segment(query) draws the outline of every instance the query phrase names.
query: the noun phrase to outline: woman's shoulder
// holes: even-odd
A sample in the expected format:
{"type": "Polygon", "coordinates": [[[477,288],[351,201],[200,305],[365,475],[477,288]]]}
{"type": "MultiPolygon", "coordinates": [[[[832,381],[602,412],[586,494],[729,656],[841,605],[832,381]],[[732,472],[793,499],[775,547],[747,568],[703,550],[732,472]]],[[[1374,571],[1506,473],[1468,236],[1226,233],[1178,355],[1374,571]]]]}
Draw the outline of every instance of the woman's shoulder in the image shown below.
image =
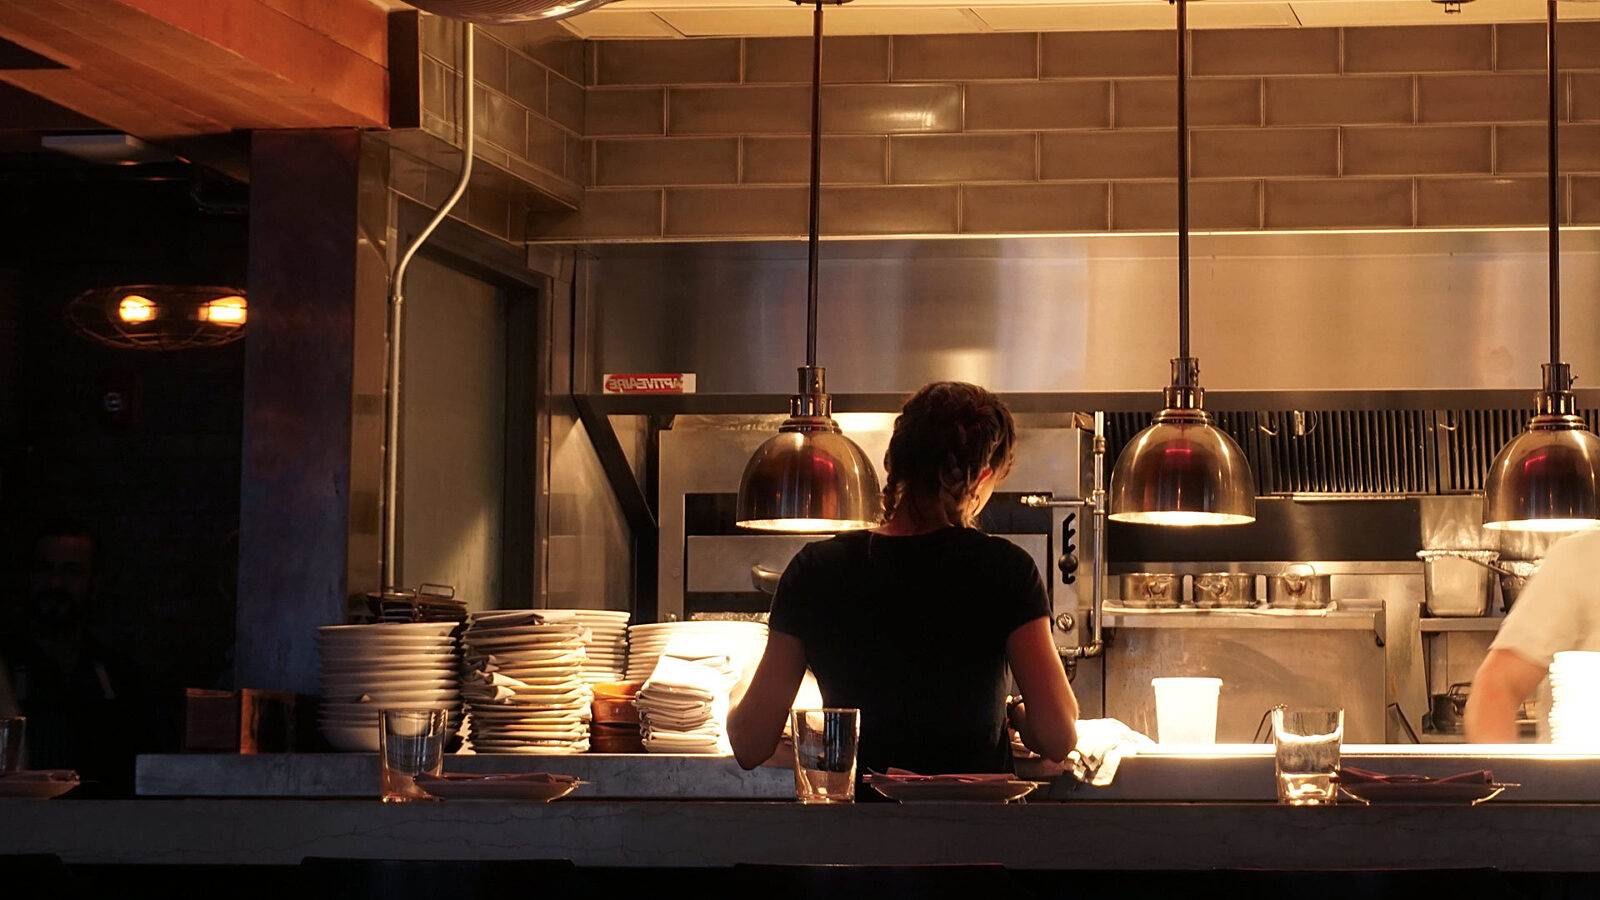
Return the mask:
{"type": "Polygon", "coordinates": [[[959,530],[957,539],[967,544],[970,552],[977,555],[979,559],[990,562],[998,566],[1025,568],[1034,568],[1033,557],[1024,549],[1005,537],[986,533],[975,529],[964,528],[959,530]]]}

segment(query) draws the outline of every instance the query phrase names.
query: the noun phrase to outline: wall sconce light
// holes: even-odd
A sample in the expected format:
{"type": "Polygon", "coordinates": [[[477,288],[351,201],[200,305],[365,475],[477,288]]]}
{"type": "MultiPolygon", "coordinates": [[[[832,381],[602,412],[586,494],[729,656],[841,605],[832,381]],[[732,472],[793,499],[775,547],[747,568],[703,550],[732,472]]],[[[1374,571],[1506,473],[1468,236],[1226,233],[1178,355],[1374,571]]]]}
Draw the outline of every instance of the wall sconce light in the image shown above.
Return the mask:
{"type": "Polygon", "coordinates": [[[248,306],[244,290],[226,286],[158,285],[145,284],[93,289],[77,296],[66,308],[66,319],[76,332],[87,339],[121,349],[166,351],[218,346],[243,338],[248,316],[248,306]]]}

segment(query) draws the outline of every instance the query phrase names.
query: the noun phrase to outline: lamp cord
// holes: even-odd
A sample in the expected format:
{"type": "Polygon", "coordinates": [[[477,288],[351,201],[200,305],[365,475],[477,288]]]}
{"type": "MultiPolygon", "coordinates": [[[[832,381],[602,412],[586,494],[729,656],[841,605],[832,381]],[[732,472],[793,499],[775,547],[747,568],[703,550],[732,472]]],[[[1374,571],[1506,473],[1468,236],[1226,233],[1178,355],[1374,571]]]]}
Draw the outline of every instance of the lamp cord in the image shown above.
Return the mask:
{"type": "Polygon", "coordinates": [[[1189,238],[1189,140],[1187,94],[1187,27],[1186,0],[1175,0],[1177,16],[1177,121],[1178,141],[1177,154],[1178,176],[1178,264],[1179,286],[1179,358],[1190,358],[1189,336],[1190,263],[1189,238]]]}
{"type": "Polygon", "coordinates": [[[813,37],[813,58],[811,120],[808,273],[808,304],[806,362],[808,368],[817,367],[818,295],[820,244],[821,125],[820,108],[823,20],[823,0],[817,0],[814,14],[813,37]]]}
{"type": "Polygon", "coordinates": [[[1559,178],[1558,109],[1557,0],[1547,0],[1547,71],[1548,93],[1548,151],[1549,263],[1550,343],[1552,368],[1560,366],[1560,287],[1559,178]]]}

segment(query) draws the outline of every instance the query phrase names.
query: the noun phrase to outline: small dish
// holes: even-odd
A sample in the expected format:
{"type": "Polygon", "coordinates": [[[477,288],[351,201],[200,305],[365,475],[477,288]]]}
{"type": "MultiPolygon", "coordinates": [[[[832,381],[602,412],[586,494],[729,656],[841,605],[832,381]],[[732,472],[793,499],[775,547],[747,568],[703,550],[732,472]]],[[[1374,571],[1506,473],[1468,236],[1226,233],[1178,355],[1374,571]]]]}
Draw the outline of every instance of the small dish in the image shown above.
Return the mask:
{"type": "Polygon", "coordinates": [[[1466,772],[1442,778],[1416,775],[1386,775],[1345,767],[1336,776],[1337,786],[1343,794],[1363,804],[1458,805],[1476,805],[1493,799],[1517,784],[1496,782],[1489,770],[1466,772]]]}
{"type": "Polygon", "coordinates": [[[877,777],[870,775],[864,781],[882,795],[902,803],[1007,803],[1022,799],[1041,786],[1040,782],[1004,779],[962,780],[957,777],[930,776],[921,778],[877,777]]]}
{"type": "Polygon", "coordinates": [[[76,772],[71,770],[24,770],[0,775],[0,798],[50,799],[66,793],[79,786],[81,782],[76,772]]]}
{"type": "Polygon", "coordinates": [[[573,777],[540,773],[522,774],[466,774],[420,775],[415,778],[416,784],[431,795],[445,799],[510,800],[548,802],[564,797],[584,783],[573,777]]]}

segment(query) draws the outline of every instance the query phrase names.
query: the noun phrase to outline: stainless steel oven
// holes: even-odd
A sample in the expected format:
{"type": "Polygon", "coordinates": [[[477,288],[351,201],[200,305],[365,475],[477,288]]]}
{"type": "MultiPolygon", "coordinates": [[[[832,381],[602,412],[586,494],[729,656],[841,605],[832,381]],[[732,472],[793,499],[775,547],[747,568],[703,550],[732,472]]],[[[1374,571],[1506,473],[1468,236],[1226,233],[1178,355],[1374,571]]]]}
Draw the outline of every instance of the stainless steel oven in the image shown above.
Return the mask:
{"type": "MultiPolygon", "coordinates": [[[[802,546],[824,536],[767,534],[744,531],[733,526],[733,504],[745,460],[776,428],[778,421],[727,416],[679,417],[673,428],[659,433],[659,564],[656,614],[660,620],[766,612],[771,598],[761,589],[762,573],[780,573],[802,546]]],[[[1056,642],[1063,648],[1079,646],[1084,618],[1079,611],[1090,607],[1089,566],[1092,539],[1081,509],[1072,506],[1030,507],[1019,501],[1024,494],[1041,494],[1065,502],[1087,497],[1091,435],[1076,426],[1074,416],[1019,416],[1019,444],[1015,466],[983,513],[982,527],[1026,549],[1044,576],[1053,600],[1056,642]]],[[[878,467],[880,479],[892,414],[843,414],[842,424],[878,467]]]]}

